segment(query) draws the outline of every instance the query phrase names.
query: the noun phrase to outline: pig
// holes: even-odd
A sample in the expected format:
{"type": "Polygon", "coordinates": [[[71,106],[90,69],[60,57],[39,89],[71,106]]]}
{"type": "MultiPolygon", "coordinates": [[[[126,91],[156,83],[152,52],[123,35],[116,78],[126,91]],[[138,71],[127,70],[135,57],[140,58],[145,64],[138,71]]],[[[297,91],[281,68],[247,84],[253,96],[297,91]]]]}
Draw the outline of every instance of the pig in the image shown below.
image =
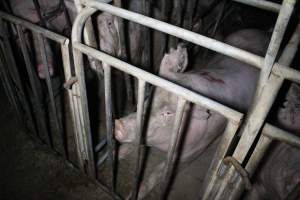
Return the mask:
{"type": "MultiPolygon", "coordinates": [[[[269,148],[271,148],[269,152],[263,160],[262,166],[257,170],[252,189],[247,193],[245,195],[244,199],[249,200],[278,199],[299,199],[300,197],[299,189],[300,181],[300,152],[297,148],[282,142],[276,142],[269,148]],[[295,192],[293,196],[288,196],[295,192]]],[[[300,86],[296,84],[292,84],[282,108],[279,108],[277,115],[277,122],[278,126],[299,136],[300,132],[300,86]]]]}
{"type": "MultiPolygon", "coordinates": [[[[161,63],[159,74],[161,77],[183,86],[191,90],[204,95],[240,111],[245,112],[250,105],[255,92],[258,75],[258,70],[252,66],[222,55],[217,55],[201,70],[197,70],[189,72],[183,73],[187,67],[188,63],[188,56],[186,48],[180,44],[176,49],[171,49],[169,54],[165,55],[161,63]]],[[[185,124],[180,161],[182,163],[192,160],[199,155],[224,131],[227,121],[222,115],[203,107],[189,104],[186,108],[184,116],[184,120],[189,122],[185,124]]],[[[168,150],[171,132],[173,126],[178,98],[174,95],[156,87],[154,94],[145,139],[146,145],[154,147],[164,151],[168,150]]],[[[225,42],[232,45],[259,55],[264,55],[268,46],[270,36],[265,32],[252,29],[248,29],[235,32],[226,38],[225,42]]],[[[133,113],[128,116],[115,121],[115,138],[122,143],[129,143],[135,140],[136,118],[136,113],[133,113]]],[[[147,183],[142,183],[139,193],[139,198],[143,198],[157,183],[160,179],[164,163],[161,163],[157,168],[150,176],[147,183]]],[[[121,148],[120,152],[125,155],[127,151],[121,148]]]]}
{"type": "MultiPolygon", "coordinates": [[[[13,0],[9,2],[12,9],[13,14],[29,21],[36,24],[41,24],[45,26],[49,29],[55,32],[60,33],[64,33],[70,27],[66,20],[64,12],[60,12],[44,21],[47,24],[42,24],[41,20],[38,13],[32,0],[13,0]]],[[[33,34],[32,37],[33,38],[34,50],[36,57],[36,68],[38,75],[40,79],[46,79],[45,68],[42,62],[41,54],[41,50],[37,34],[33,34]]],[[[50,43],[46,38],[45,40],[45,46],[50,76],[53,76],[55,71],[55,67],[53,51],[51,50],[50,43]]],[[[38,2],[43,14],[44,13],[50,13],[60,5],[60,1],[58,0],[51,1],[43,0],[39,0],[38,2]]]]}

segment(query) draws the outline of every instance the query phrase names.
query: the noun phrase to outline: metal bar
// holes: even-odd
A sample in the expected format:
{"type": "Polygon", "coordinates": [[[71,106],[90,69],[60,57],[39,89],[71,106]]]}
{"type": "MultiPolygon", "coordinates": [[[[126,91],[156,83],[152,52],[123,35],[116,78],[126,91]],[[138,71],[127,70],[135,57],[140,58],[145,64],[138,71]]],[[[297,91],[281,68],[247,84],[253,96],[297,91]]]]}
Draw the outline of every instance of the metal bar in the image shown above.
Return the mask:
{"type": "Polygon", "coordinates": [[[136,156],[136,163],[135,170],[134,183],[132,191],[132,199],[134,200],[138,199],[138,194],[140,178],[141,174],[142,156],[142,148],[143,148],[142,144],[143,124],[144,120],[145,96],[146,84],[144,80],[139,79],[138,86],[138,94],[137,113],[137,117],[136,121],[137,121],[135,140],[136,156]]]}
{"type": "Polygon", "coordinates": [[[296,0],[284,0],[278,17],[276,23],[271,39],[266,55],[264,62],[264,65],[262,69],[260,74],[260,78],[258,83],[257,96],[259,96],[269,77],[273,67],[277,55],[285,32],[290,18],[293,11],[296,0]]]}
{"type": "MultiPolygon", "coordinates": [[[[83,3],[86,5],[112,14],[134,22],[154,29],[168,34],[182,39],[201,46],[214,51],[234,58],[241,61],[254,66],[261,69],[264,64],[264,58],[260,56],[253,54],[241,49],[232,46],[216,40],[184,29],[143,15],[128,11],[124,9],[115,7],[105,3],[97,2],[93,0],[87,0],[83,3]]],[[[278,72],[277,75],[282,75],[283,77],[294,81],[300,82],[300,72],[295,70],[291,73],[289,68],[275,63],[273,69],[274,71],[278,72]]]]}
{"type": "Polygon", "coordinates": [[[266,124],[264,128],[262,133],[266,136],[273,140],[277,140],[289,144],[298,148],[300,148],[300,138],[297,136],[286,131],[280,129],[276,127],[269,124],[266,124]]]}
{"type": "Polygon", "coordinates": [[[19,24],[16,25],[18,34],[20,40],[21,48],[25,62],[26,69],[28,74],[29,80],[33,94],[34,98],[36,102],[37,121],[39,132],[40,137],[42,132],[43,133],[47,135],[47,138],[50,145],[53,146],[53,142],[50,134],[47,129],[45,122],[45,118],[43,114],[42,107],[42,103],[38,93],[38,88],[37,90],[36,82],[34,77],[33,66],[30,59],[27,47],[26,46],[25,38],[22,30],[19,24]]]}
{"type": "Polygon", "coordinates": [[[273,12],[274,12],[278,13],[280,11],[281,7],[281,5],[277,3],[272,2],[264,0],[233,0],[233,1],[248,5],[258,8],[259,8],[273,12]]]}
{"type": "Polygon", "coordinates": [[[185,108],[187,102],[184,98],[179,98],[176,113],[175,119],[174,126],[172,131],[171,140],[169,144],[167,156],[167,161],[164,170],[162,178],[161,189],[160,199],[162,200],[165,199],[166,194],[168,189],[168,187],[177,157],[178,157],[178,152],[179,144],[182,134],[181,125],[183,120],[185,108]]]}
{"type": "Polygon", "coordinates": [[[107,140],[106,139],[102,139],[102,141],[98,144],[96,145],[95,149],[95,153],[97,153],[107,144],[107,140]]]}
{"type": "Polygon", "coordinates": [[[103,62],[104,76],[104,81],[105,101],[106,122],[107,137],[108,149],[108,156],[110,164],[111,170],[111,187],[112,191],[115,191],[115,167],[114,144],[114,140],[113,136],[114,132],[113,115],[113,106],[112,97],[111,76],[111,68],[108,64],[103,62]]]}
{"type": "Polygon", "coordinates": [[[2,41],[0,41],[0,51],[1,49],[0,58],[0,75],[2,79],[3,85],[4,88],[7,96],[11,104],[15,109],[17,113],[18,118],[22,123],[22,117],[20,107],[17,100],[16,93],[12,86],[13,85],[11,81],[9,80],[9,76],[7,70],[5,70],[5,65],[6,67],[8,62],[5,62],[4,54],[3,50],[4,50],[2,41]],[[6,63],[6,65],[4,64],[6,63]]]}
{"type": "MultiPolygon", "coordinates": [[[[241,128],[241,138],[232,156],[237,159],[239,163],[244,163],[243,162],[256,137],[257,137],[259,131],[264,122],[267,115],[274,101],[283,82],[283,79],[272,74],[271,74],[266,83],[262,82],[264,77],[262,75],[260,84],[257,90],[257,95],[252,106],[249,111],[248,116],[244,124],[241,128]]],[[[235,181],[238,180],[234,177],[236,173],[235,169],[231,167],[225,177],[224,177],[221,189],[216,188],[219,197],[231,198],[231,194],[232,195],[237,193],[231,191],[239,191],[241,186],[235,181]],[[228,190],[228,185],[229,183],[233,185],[228,190]],[[226,188],[227,187],[227,190],[221,191],[226,188]]],[[[294,47],[299,45],[299,32],[300,30],[298,26],[288,45],[284,50],[285,53],[283,53],[279,61],[280,62],[287,62],[285,64],[290,64],[296,52],[294,47]],[[291,56],[287,55],[292,52],[291,56]]],[[[265,57],[270,57],[275,56],[276,49],[276,44],[275,45],[275,50],[272,50],[272,41],[269,48],[272,53],[265,57]]],[[[276,23],[276,26],[280,26],[280,23],[276,23]]],[[[268,58],[270,62],[273,58],[268,58]]],[[[285,5],[281,8],[284,10],[285,5]]],[[[288,12],[287,17],[290,16],[288,12]]],[[[274,43],[281,43],[278,41],[274,43]]],[[[285,23],[289,22],[285,20],[285,23]]],[[[238,192],[239,194],[242,192],[238,192]]],[[[286,3],[286,1],[283,2],[286,3]]]]}
{"type": "Polygon", "coordinates": [[[215,186],[216,181],[221,177],[224,176],[227,166],[222,163],[223,158],[225,158],[225,156],[237,131],[239,127],[240,126],[231,121],[228,121],[226,128],[224,132],[221,140],[218,146],[212,162],[208,171],[208,174],[205,179],[202,190],[204,193],[202,197],[203,200],[208,199],[213,199],[213,193],[211,192],[215,186]]]}
{"type": "Polygon", "coordinates": [[[105,154],[99,158],[98,157],[97,164],[96,163],[97,167],[101,166],[106,160],[107,159],[109,154],[107,153],[109,152],[105,152],[105,154]]]}
{"type": "MultiPolygon", "coordinates": [[[[92,22],[92,19],[89,17],[86,22],[84,27],[83,34],[85,44],[96,49],[98,49],[98,46],[95,33],[92,22]]],[[[90,58],[88,58],[90,64],[93,69],[100,69],[100,62],[97,60],[90,58]]],[[[75,3],[78,14],[83,8],[82,0],[75,0],[75,3]]],[[[106,3],[109,3],[113,0],[101,0],[106,3]]]]}
{"type": "Polygon", "coordinates": [[[50,31],[32,23],[14,16],[7,14],[4,12],[0,11],[0,18],[4,19],[13,23],[17,25],[21,25],[26,28],[37,33],[43,34],[46,37],[61,44],[63,44],[66,40],[67,38],[65,37],[50,31]]]}
{"type": "Polygon", "coordinates": [[[100,60],[105,60],[106,63],[122,71],[145,81],[154,85],[162,88],[177,95],[186,99],[196,104],[207,108],[217,112],[234,121],[238,124],[243,115],[240,113],[232,109],[203,96],[171,82],[136,67],[120,60],[102,52],[98,51],[78,42],[73,42],[73,48],[77,49],[86,54],[100,60]]]}
{"type": "Polygon", "coordinates": [[[84,66],[82,53],[73,48],[73,52],[75,71],[76,75],[78,78],[78,86],[75,87],[76,91],[75,95],[77,96],[76,103],[77,108],[78,106],[78,113],[80,124],[79,137],[78,137],[81,148],[80,157],[84,166],[84,170],[90,177],[95,178],[96,176],[94,157],[93,143],[92,143],[90,123],[89,116],[87,96],[85,81],[84,71],[83,66],[84,66]]]}
{"type": "MultiPolygon", "coordinates": [[[[85,152],[84,148],[81,141],[83,141],[81,132],[83,128],[81,122],[79,118],[79,113],[80,113],[77,99],[78,99],[79,95],[77,95],[78,87],[78,83],[74,83],[74,85],[70,88],[72,89],[67,90],[68,97],[70,106],[73,128],[75,139],[77,156],[78,156],[79,167],[82,169],[84,168],[84,164],[85,160],[82,152],[85,152]]],[[[69,44],[69,40],[65,40],[67,41],[63,44],[61,44],[61,48],[63,64],[65,79],[67,81],[72,77],[71,66],[70,53],[69,44]]]]}
{"type": "MultiPolygon", "coordinates": [[[[272,141],[273,140],[265,135],[264,135],[265,128],[262,132],[263,134],[263,135],[261,135],[256,147],[251,156],[249,161],[246,166],[245,169],[248,173],[250,179],[252,177],[258,165],[262,159],[270,145],[272,141]]],[[[242,194],[245,188],[245,185],[244,185],[241,177],[239,175],[238,177],[237,184],[238,186],[232,191],[230,195],[230,199],[239,199],[239,198],[242,194]]]]}
{"type": "Polygon", "coordinates": [[[226,44],[202,35],[184,29],[149,17],[143,15],[128,11],[127,10],[96,1],[92,0],[86,0],[84,3],[86,6],[101,10],[123,18],[137,23],[157,30],[168,34],[185,40],[204,47],[229,56],[236,58],[240,60],[256,66],[261,66],[262,62],[259,56],[252,54],[248,52],[226,44]]]}
{"type": "Polygon", "coordinates": [[[46,83],[50,99],[50,103],[51,107],[54,117],[54,122],[56,131],[61,137],[63,149],[63,153],[66,157],[67,155],[67,149],[65,145],[65,137],[64,139],[62,128],[60,124],[58,115],[57,111],[57,107],[55,101],[55,99],[52,86],[49,69],[47,56],[45,44],[45,41],[41,33],[37,35],[38,39],[38,42],[41,53],[42,63],[44,67],[44,72],[46,76],[46,83]]]}

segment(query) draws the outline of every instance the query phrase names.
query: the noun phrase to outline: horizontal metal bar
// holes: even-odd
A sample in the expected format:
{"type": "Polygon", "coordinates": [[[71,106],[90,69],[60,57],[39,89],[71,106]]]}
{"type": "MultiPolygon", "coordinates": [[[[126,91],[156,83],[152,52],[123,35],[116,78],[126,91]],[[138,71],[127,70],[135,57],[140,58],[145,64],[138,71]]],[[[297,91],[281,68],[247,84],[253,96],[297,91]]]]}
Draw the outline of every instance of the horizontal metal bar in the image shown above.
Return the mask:
{"type": "Polygon", "coordinates": [[[121,60],[99,51],[77,42],[74,42],[73,45],[74,48],[90,56],[100,60],[104,61],[108,64],[120,70],[154,85],[162,88],[198,105],[205,107],[209,109],[217,112],[223,115],[227,118],[232,120],[239,124],[243,114],[221,104],[208,98],[196,93],[176,84],[138,68],[125,62],[121,60]]]}
{"type": "Polygon", "coordinates": [[[276,127],[269,124],[266,124],[263,129],[262,134],[274,140],[276,140],[284,142],[294,146],[298,148],[300,148],[300,137],[299,137],[281,129],[276,127]]]}
{"type": "MultiPolygon", "coordinates": [[[[246,51],[213,39],[193,32],[152,18],[136,13],[120,8],[107,4],[92,0],[87,0],[83,3],[87,6],[107,12],[117,16],[131,21],[154,29],[168,34],[182,39],[201,46],[219,53],[229,56],[246,63],[254,66],[262,70],[264,63],[264,58],[262,57],[246,51]]],[[[280,65],[277,63],[275,63],[273,69],[276,74],[285,78],[293,81],[300,82],[300,71],[292,70],[285,66],[280,65]]]]}
{"type": "Polygon", "coordinates": [[[233,1],[248,5],[259,8],[270,11],[278,13],[279,12],[281,8],[281,4],[276,3],[268,1],[262,0],[233,0],[233,1]]]}
{"type": "Polygon", "coordinates": [[[157,30],[168,34],[185,40],[204,47],[214,51],[218,52],[237,59],[252,65],[257,66],[261,66],[263,61],[261,57],[240,49],[210,38],[179,27],[149,17],[120,8],[104,3],[92,0],[86,0],[84,3],[86,6],[101,10],[131,21],[157,30]]]}
{"type": "Polygon", "coordinates": [[[11,15],[7,14],[4,12],[0,11],[0,18],[4,19],[18,25],[20,25],[37,33],[39,33],[48,38],[61,44],[65,43],[68,38],[65,37],[43,28],[39,26],[27,21],[11,15]]]}

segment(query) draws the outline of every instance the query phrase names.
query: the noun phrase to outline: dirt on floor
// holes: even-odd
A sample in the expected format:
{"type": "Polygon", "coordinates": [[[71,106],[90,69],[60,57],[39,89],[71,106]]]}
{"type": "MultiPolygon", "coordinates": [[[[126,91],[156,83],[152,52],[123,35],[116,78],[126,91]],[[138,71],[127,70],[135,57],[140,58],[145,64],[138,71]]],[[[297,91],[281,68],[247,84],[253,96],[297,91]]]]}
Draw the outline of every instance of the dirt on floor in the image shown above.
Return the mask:
{"type": "MultiPolygon", "coordinates": [[[[79,199],[96,200],[106,200],[113,199],[102,190],[97,183],[86,176],[73,165],[66,161],[64,157],[54,152],[48,145],[44,144],[34,136],[24,131],[17,118],[15,110],[8,102],[4,94],[0,100],[0,125],[1,129],[0,140],[0,200],[17,200],[21,199],[30,200],[74,200],[79,199]]],[[[177,200],[192,200],[197,199],[205,176],[209,165],[209,158],[212,158],[215,150],[216,144],[214,144],[200,157],[181,171],[175,178],[170,191],[168,199],[177,200]]],[[[134,156],[119,162],[117,181],[117,192],[125,198],[130,193],[134,174],[134,156]]],[[[152,172],[155,167],[164,159],[165,153],[152,149],[149,154],[145,173],[145,177],[152,172]]],[[[99,177],[107,179],[108,169],[106,164],[98,169],[99,177]]],[[[159,187],[156,187],[146,199],[153,200],[159,196],[159,187]]],[[[1,87],[0,92],[5,93],[1,87]]]]}

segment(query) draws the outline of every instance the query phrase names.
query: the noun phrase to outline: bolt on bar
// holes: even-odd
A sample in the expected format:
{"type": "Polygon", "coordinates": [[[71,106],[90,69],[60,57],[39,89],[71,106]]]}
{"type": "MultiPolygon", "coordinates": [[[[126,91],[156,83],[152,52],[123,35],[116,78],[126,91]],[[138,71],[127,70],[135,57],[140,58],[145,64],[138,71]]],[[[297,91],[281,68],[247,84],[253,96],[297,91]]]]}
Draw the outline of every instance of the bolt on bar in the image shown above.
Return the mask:
{"type": "MultiPolygon", "coordinates": [[[[195,44],[225,55],[229,56],[246,63],[254,66],[261,69],[264,63],[264,58],[260,56],[253,54],[241,49],[232,46],[216,40],[184,29],[143,15],[139,14],[120,8],[104,3],[99,2],[94,0],[86,0],[82,3],[88,7],[90,7],[104,11],[125,19],[154,29],[165,33],[182,39],[195,44]]],[[[296,70],[293,70],[285,66],[280,65],[276,62],[274,66],[274,71],[278,72],[276,74],[290,80],[300,82],[300,72],[296,70]]]]}
{"type": "Polygon", "coordinates": [[[48,91],[48,93],[50,97],[50,103],[52,111],[54,115],[55,120],[54,118],[55,128],[57,133],[60,134],[62,142],[63,149],[63,153],[66,157],[67,155],[67,149],[65,145],[63,133],[62,128],[60,125],[59,119],[57,111],[57,107],[55,101],[55,99],[53,91],[52,84],[50,76],[49,68],[45,44],[45,41],[42,35],[38,33],[37,38],[38,36],[38,41],[39,47],[41,51],[41,55],[42,61],[44,68],[44,72],[42,72],[46,74],[46,83],[48,91]]]}
{"type": "Polygon", "coordinates": [[[143,127],[144,121],[144,117],[145,101],[144,103],[145,97],[146,84],[144,80],[139,79],[138,84],[138,95],[137,112],[136,125],[137,123],[136,130],[135,142],[136,154],[136,163],[135,170],[134,183],[132,191],[132,199],[134,200],[138,199],[138,195],[140,178],[141,174],[142,155],[142,147],[143,149],[142,142],[143,127]]]}
{"type": "Polygon", "coordinates": [[[114,193],[115,189],[115,163],[114,148],[115,150],[114,139],[113,135],[114,133],[114,129],[113,108],[113,104],[112,91],[111,80],[112,82],[111,75],[111,67],[107,63],[103,62],[104,76],[104,81],[105,101],[106,122],[106,127],[107,135],[106,133],[108,148],[108,158],[110,163],[111,183],[111,188],[114,193]]]}
{"type": "Polygon", "coordinates": [[[20,41],[22,53],[25,61],[25,65],[27,73],[28,73],[29,80],[33,94],[34,97],[36,102],[37,121],[39,132],[40,133],[39,135],[41,138],[41,133],[43,133],[47,135],[47,139],[50,145],[53,146],[52,139],[50,134],[47,129],[45,122],[45,118],[42,111],[42,107],[41,100],[39,96],[38,91],[36,84],[35,78],[34,77],[33,66],[31,62],[29,54],[25,41],[25,39],[22,28],[18,24],[16,25],[18,34],[20,41]]]}
{"type": "Polygon", "coordinates": [[[264,0],[233,0],[233,1],[248,5],[259,8],[274,12],[278,13],[280,11],[281,7],[281,5],[277,3],[272,2],[264,0]]]}
{"type": "Polygon", "coordinates": [[[162,178],[160,199],[163,200],[165,199],[171,177],[174,167],[178,153],[179,144],[182,134],[183,131],[181,129],[182,122],[183,120],[185,107],[187,102],[184,98],[179,98],[178,101],[175,118],[173,130],[172,131],[171,140],[169,144],[167,156],[167,161],[165,166],[164,167],[162,178]]]}

